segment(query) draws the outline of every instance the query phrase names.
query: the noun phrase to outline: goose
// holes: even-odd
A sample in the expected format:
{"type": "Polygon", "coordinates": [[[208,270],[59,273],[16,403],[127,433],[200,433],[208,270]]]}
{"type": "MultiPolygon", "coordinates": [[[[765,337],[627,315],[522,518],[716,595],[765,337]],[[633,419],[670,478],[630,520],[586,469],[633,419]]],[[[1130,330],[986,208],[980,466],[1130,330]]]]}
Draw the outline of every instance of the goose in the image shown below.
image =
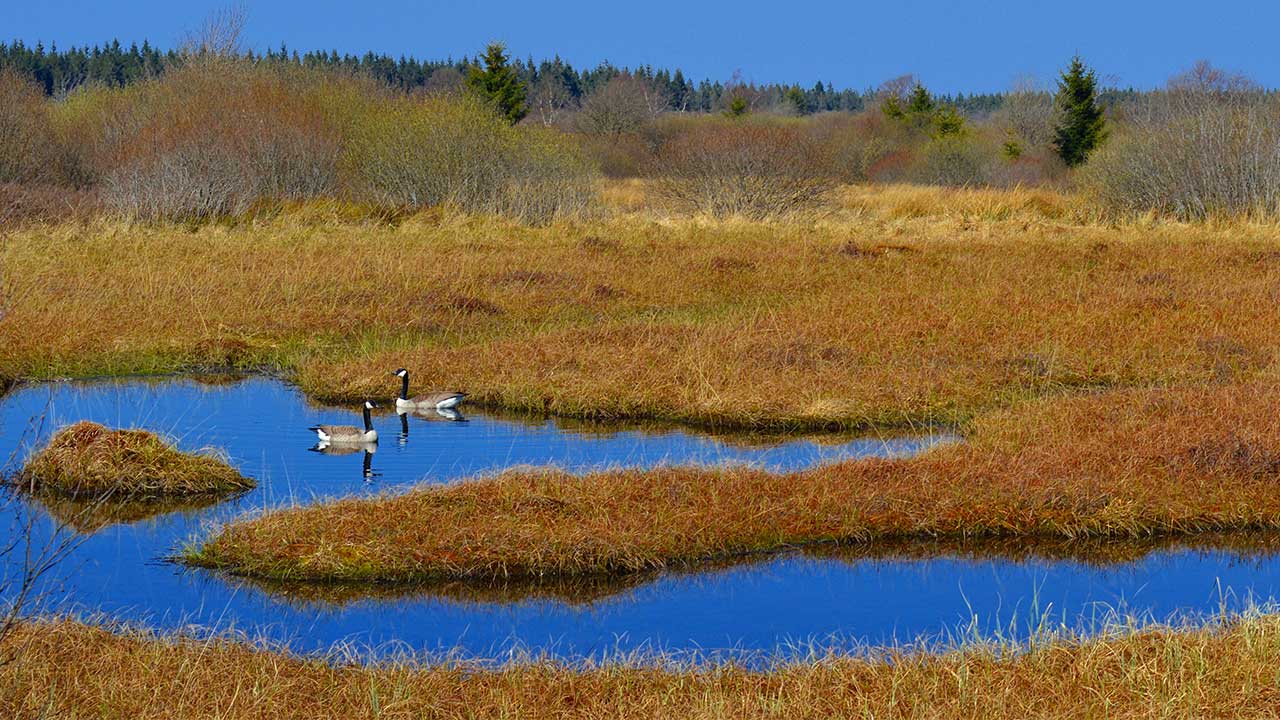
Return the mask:
{"type": "Polygon", "coordinates": [[[401,368],[391,374],[402,379],[401,391],[395,402],[397,409],[433,408],[438,409],[450,409],[456,407],[468,394],[456,391],[435,391],[412,397],[409,396],[409,374],[407,369],[401,368]]]}
{"type": "Polygon", "coordinates": [[[371,410],[377,406],[369,401],[365,401],[363,409],[364,431],[355,426],[337,425],[321,425],[313,426],[307,429],[315,432],[322,443],[339,444],[364,443],[376,443],[378,436],[372,425],[371,418],[371,410]]]}

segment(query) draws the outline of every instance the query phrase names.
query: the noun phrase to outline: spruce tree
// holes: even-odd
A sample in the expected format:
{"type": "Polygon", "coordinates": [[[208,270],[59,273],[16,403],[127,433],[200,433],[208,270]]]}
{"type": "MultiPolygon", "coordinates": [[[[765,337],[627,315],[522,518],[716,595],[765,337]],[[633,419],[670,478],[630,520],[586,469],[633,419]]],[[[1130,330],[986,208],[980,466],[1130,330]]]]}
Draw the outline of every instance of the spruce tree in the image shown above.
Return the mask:
{"type": "Polygon", "coordinates": [[[1054,145],[1063,161],[1070,167],[1081,165],[1088,156],[1106,137],[1105,117],[1097,102],[1097,83],[1094,71],[1086,67],[1079,56],[1075,56],[1059,80],[1056,101],[1061,113],[1059,122],[1055,130],[1054,145]]]}
{"type": "Polygon", "coordinates": [[[499,114],[514,125],[527,114],[526,93],[525,83],[521,82],[515,69],[509,64],[504,45],[496,42],[488,45],[482,60],[483,68],[478,64],[471,67],[467,77],[467,85],[480,96],[492,102],[499,114]]]}

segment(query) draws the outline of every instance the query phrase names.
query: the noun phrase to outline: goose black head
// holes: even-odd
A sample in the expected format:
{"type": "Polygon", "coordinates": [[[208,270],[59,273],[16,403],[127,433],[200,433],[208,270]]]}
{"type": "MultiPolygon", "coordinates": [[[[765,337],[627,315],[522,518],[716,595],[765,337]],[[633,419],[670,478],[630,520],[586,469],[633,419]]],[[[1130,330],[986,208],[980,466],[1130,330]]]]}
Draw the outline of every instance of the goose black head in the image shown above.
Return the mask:
{"type": "Polygon", "coordinates": [[[403,378],[409,374],[406,368],[401,368],[392,373],[395,376],[403,378]]]}
{"type": "Polygon", "coordinates": [[[370,410],[378,408],[374,402],[370,401],[365,401],[364,405],[366,409],[370,410]]]}

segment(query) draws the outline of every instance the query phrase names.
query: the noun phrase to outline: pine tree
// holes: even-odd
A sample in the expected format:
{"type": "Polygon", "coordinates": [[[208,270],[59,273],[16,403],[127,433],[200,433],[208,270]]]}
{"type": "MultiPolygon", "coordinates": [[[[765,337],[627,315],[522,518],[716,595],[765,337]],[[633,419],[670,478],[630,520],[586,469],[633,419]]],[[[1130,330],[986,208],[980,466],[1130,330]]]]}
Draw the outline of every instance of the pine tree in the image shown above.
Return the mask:
{"type": "Polygon", "coordinates": [[[731,118],[737,118],[745,116],[749,111],[749,106],[747,100],[741,95],[735,93],[730,102],[724,111],[724,115],[731,118]]]}
{"type": "Polygon", "coordinates": [[[468,68],[467,85],[480,96],[492,102],[499,114],[514,125],[527,114],[527,90],[525,85],[519,78],[516,70],[509,64],[504,45],[496,42],[489,44],[482,59],[483,69],[478,63],[468,68]]]}
{"type": "Polygon", "coordinates": [[[1060,156],[1070,168],[1084,163],[1088,156],[1107,136],[1103,111],[1097,104],[1097,85],[1094,71],[1086,67],[1079,56],[1075,56],[1059,80],[1056,102],[1061,112],[1061,118],[1055,130],[1054,144],[1060,156]]]}
{"type": "Polygon", "coordinates": [[[931,95],[923,85],[917,82],[908,100],[907,108],[907,112],[916,117],[931,117],[935,108],[935,103],[931,95]]]}

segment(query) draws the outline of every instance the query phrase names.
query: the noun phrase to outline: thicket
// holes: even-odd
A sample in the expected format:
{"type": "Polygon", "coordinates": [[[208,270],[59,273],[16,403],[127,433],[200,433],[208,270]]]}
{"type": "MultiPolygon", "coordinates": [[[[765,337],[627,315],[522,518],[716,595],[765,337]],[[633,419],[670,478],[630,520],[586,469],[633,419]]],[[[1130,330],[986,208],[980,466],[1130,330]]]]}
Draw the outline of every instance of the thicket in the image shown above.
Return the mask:
{"type": "Polygon", "coordinates": [[[1082,169],[1082,185],[1102,204],[1118,212],[1153,212],[1194,221],[1214,216],[1246,215],[1264,219],[1280,217],[1280,97],[1265,91],[1241,77],[1222,72],[1202,63],[1187,73],[1173,78],[1165,89],[1125,106],[1122,128],[1082,169]]]}
{"type": "Polygon", "coordinates": [[[261,65],[225,57],[196,57],[155,79],[121,88],[84,87],[60,101],[46,100],[35,84],[13,72],[0,72],[0,181],[91,192],[100,207],[129,217],[197,221],[240,215],[305,198],[336,197],[410,207],[451,203],[472,211],[507,214],[529,222],[543,222],[561,215],[578,215],[589,210],[595,168],[569,140],[533,127],[512,127],[487,103],[469,94],[409,96],[357,75],[261,65]]]}

